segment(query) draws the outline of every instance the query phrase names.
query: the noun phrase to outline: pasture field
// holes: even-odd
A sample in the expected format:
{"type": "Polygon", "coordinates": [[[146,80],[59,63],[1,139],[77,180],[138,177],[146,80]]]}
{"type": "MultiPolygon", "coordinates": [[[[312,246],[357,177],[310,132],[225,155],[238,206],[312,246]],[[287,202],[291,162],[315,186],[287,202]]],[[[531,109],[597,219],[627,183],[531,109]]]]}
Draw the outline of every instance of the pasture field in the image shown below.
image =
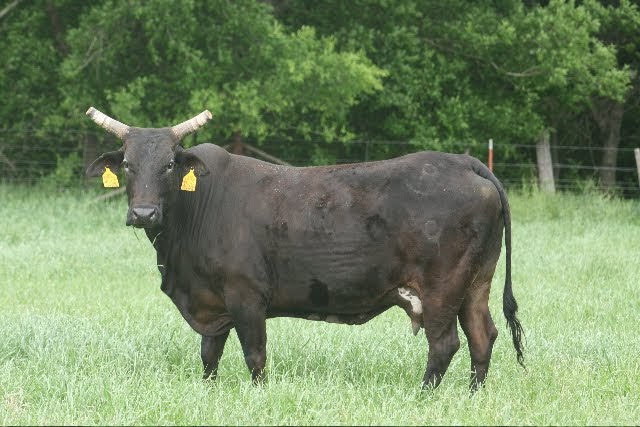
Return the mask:
{"type": "Polygon", "coordinates": [[[640,202],[611,199],[592,192],[585,195],[548,195],[525,190],[509,192],[513,222],[513,286],[526,336],[525,355],[527,371],[519,367],[502,312],[504,253],[499,262],[491,296],[491,310],[499,330],[486,387],[474,395],[467,392],[470,360],[464,334],[460,331],[462,344],[438,390],[422,393],[419,385],[425,368],[427,349],[424,333],[413,337],[408,317],[397,307],[362,326],[347,326],[291,319],[268,320],[268,381],[253,387],[234,331],[227,344],[215,385],[201,382],[200,341],[161,290],[154,252],[143,231],[125,227],[126,200],[123,196],[110,201],[91,203],[99,191],[61,192],[37,188],[0,186],[0,423],[4,425],[294,425],[464,425],[638,425],[640,419],[640,202]]]}

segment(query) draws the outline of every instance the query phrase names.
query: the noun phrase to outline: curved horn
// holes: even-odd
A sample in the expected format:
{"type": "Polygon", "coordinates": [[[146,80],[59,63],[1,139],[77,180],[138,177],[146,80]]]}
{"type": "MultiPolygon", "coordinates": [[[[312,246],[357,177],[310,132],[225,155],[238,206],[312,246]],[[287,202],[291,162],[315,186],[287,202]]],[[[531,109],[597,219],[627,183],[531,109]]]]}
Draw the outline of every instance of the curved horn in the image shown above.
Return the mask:
{"type": "Polygon", "coordinates": [[[86,113],[92,120],[105,129],[110,132],[116,135],[118,138],[122,139],[126,136],[129,131],[129,126],[122,123],[107,116],[93,107],[90,107],[86,113]]]}
{"type": "Polygon", "coordinates": [[[205,124],[209,120],[213,117],[210,111],[206,110],[198,115],[184,122],[179,124],[172,127],[172,131],[178,139],[180,139],[189,134],[195,131],[205,124]]]}

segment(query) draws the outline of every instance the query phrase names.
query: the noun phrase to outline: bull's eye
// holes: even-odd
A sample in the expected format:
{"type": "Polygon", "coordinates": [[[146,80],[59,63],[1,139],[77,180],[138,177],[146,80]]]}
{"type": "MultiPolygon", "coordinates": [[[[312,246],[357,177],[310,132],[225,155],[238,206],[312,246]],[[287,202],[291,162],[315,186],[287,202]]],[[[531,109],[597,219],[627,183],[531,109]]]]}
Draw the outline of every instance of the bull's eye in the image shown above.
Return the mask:
{"type": "Polygon", "coordinates": [[[175,163],[172,159],[167,166],[167,170],[169,171],[173,170],[173,169],[175,165],[175,163]]]}
{"type": "Polygon", "coordinates": [[[126,170],[124,171],[129,171],[129,165],[127,161],[128,160],[123,160],[122,163],[122,167],[126,170]]]}

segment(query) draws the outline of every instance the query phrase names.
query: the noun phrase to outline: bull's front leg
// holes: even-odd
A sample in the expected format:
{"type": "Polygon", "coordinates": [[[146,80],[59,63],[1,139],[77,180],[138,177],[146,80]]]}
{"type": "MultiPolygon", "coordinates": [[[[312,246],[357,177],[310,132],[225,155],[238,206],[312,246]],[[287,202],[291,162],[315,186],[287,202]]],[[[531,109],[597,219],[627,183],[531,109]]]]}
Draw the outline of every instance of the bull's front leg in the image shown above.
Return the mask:
{"type": "Polygon", "coordinates": [[[244,281],[239,281],[230,286],[229,290],[225,289],[225,303],[231,316],[244,353],[245,361],[250,371],[253,382],[258,383],[264,379],[264,370],[266,363],[266,304],[263,297],[251,284],[244,281]]]}
{"type": "Polygon", "coordinates": [[[209,379],[214,380],[216,379],[219,362],[222,356],[226,341],[229,335],[229,331],[227,331],[222,334],[214,337],[206,336],[202,335],[201,348],[201,357],[204,368],[203,380],[209,379]]]}

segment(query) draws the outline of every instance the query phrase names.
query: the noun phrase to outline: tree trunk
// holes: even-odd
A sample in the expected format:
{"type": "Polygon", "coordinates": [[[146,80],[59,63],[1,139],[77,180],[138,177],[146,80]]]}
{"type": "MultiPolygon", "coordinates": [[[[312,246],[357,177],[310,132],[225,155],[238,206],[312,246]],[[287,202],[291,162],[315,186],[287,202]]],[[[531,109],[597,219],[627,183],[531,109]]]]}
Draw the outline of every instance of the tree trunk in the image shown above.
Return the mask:
{"type": "Polygon", "coordinates": [[[45,3],[45,8],[50,21],[53,39],[56,47],[61,57],[66,57],[69,52],[69,48],[65,41],[64,36],[64,30],[62,25],[60,21],[60,16],[53,0],[47,0],[45,3]]]}
{"type": "Polygon", "coordinates": [[[564,118],[565,114],[562,113],[562,109],[557,99],[551,98],[552,99],[547,99],[545,103],[546,107],[550,113],[549,116],[551,121],[550,126],[546,128],[541,136],[542,139],[546,138],[550,148],[551,163],[553,172],[553,177],[554,183],[559,182],[560,176],[560,168],[556,165],[560,164],[560,151],[558,148],[558,132],[557,130],[561,128],[566,119],[564,118]]]}
{"type": "Polygon", "coordinates": [[[640,183],[640,148],[635,148],[634,151],[634,155],[635,157],[637,170],[639,183],[640,183]]]}
{"type": "MultiPolygon", "coordinates": [[[[557,166],[560,162],[558,144],[558,134],[554,131],[550,136],[549,141],[551,152],[551,157],[553,172],[554,182],[558,182],[560,178],[560,168],[557,166]]],[[[558,129],[556,126],[554,129],[558,129]]]]}
{"type": "Polygon", "coordinates": [[[554,193],[555,191],[554,175],[553,170],[553,165],[549,143],[549,130],[544,130],[536,146],[537,161],[539,181],[540,188],[543,192],[554,193]]]}
{"type": "Polygon", "coordinates": [[[615,189],[616,177],[617,156],[620,139],[620,134],[624,109],[624,104],[620,102],[608,99],[602,99],[592,104],[592,112],[601,134],[604,139],[603,144],[604,151],[603,152],[600,174],[600,185],[603,190],[608,191],[615,189]]]}

